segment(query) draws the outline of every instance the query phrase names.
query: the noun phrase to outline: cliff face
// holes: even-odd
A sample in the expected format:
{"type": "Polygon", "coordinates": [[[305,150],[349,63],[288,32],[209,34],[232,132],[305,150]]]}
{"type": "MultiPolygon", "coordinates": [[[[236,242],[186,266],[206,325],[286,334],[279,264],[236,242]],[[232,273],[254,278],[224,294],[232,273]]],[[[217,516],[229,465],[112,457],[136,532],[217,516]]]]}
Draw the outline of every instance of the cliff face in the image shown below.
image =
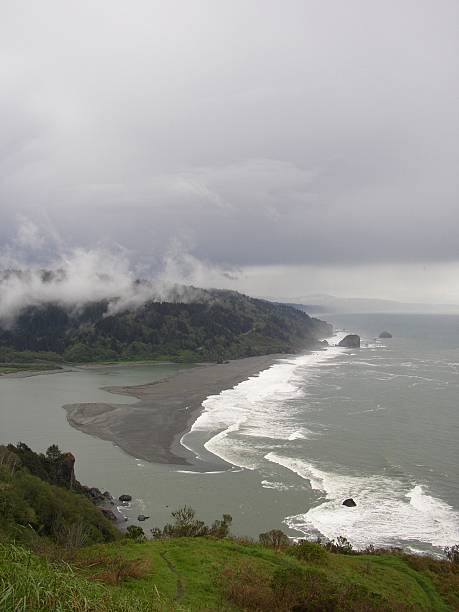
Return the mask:
{"type": "Polygon", "coordinates": [[[192,303],[166,302],[147,302],[137,309],[111,314],[114,302],[96,302],[72,311],[55,304],[29,308],[20,315],[12,329],[0,329],[0,344],[21,351],[53,351],[69,361],[84,361],[139,358],[153,358],[165,355],[183,361],[228,359],[261,354],[294,352],[313,347],[319,339],[331,335],[332,329],[328,324],[289,306],[256,299],[230,291],[210,291],[198,290],[192,303]]]}
{"type": "Polygon", "coordinates": [[[0,456],[12,456],[16,457],[20,465],[27,469],[29,473],[51,484],[69,489],[74,489],[80,491],[84,488],[76,479],[74,470],[75,462],[75,458],[73,454],[69,452],[62,453],[56,445],[52,445],[47,449],[46,454],[42,454],[34,452],[24,443],[19,443],[15,446],[11,444],[6,447],[0,446],[0,456]]]}

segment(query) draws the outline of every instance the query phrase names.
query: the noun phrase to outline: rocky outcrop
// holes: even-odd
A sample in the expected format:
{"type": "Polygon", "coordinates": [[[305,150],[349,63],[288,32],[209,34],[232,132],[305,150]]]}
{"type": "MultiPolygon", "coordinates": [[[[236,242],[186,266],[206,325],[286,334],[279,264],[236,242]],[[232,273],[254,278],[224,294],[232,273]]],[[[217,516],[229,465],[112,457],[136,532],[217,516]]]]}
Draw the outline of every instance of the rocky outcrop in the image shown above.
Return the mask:
{"type": "Polygon", "coordinates": [[[128,494],[123,494],[118,497],[119,501],[124,502],[128,502],[132,501],[132,496],[128,494]]]}
{"type": "Polygon", "coordinates": [[[382,339],[387,339],[392,338],[392,334],[390,332],[386,331],[383,331],[379,334],[379,338],[382,339]]]}
{"type": "Polygon", "coordinates": [[[343,501],[342,505],[349,507],[356,507],[357,505],[355,501],[352,498],[348,498],[343,501]]]}
{"type": "Polygon", "coordinates": [[[141,522],[146,520],[150,518],[151,517],[141,514],[139,515],[138,516],[138,521],[140,521],[141,522]]]}
{"type": "Polygon", "coordinates": [[[65,486],[71,489],[75,487],[75,485],[79,485],[76,479],[74,469],[75,462],[75,458],[73,454],[69,452],[60,455],[59,459],[56,462],[56,468],[55,466],[57,480],[65,486]]]}
{"type": "Polygon", "coordinates": [[[102,493],[99,489],[95,487],[90,487],[92,488],[86,488],[85,492],[87,496],[91,499],[92,502],[96,504],[103,503],[106,499],[102,493]]]}
{"type": "Polygon", "coordinates": [[[346,336],[338,343],[338,346],[348,348],[360,348],[360,338],[361,337],[356,334],[350,334],[346,336]]]}
{"type": "Polygon", "coordinates": [[[118,518],[113,511],[107,508],[100,508],[100,510],[105,517],[106,518],[111,521],[116,522],[118,521],[118,518]]]}

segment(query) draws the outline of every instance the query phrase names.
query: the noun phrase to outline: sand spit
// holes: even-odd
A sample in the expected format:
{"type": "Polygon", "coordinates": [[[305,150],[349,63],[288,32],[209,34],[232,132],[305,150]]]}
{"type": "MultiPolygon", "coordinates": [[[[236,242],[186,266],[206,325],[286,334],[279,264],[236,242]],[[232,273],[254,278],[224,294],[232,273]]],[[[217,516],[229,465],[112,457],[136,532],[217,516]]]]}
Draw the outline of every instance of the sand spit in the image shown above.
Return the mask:
{"type": "Polygon", "coordinates": [[[222,390],[230,388],[269,367],[281,356],[277,354],[234,360],[224,364],[199,365],[179,372],[164,380],[145,385],[122,387],[104,387],[104,390],[117,395],[125,395],[139,399],[136,404],[106,403],[96,403],[72,404],[64,406],[68,421],[72,426],[86,433],[114,443],[131,455],[151,462],[187,465],[193,463],[193,455],[178,444],[177,440],[186,432],[202,410],[202,402],[210,395],[219,394],[222,390]]]}

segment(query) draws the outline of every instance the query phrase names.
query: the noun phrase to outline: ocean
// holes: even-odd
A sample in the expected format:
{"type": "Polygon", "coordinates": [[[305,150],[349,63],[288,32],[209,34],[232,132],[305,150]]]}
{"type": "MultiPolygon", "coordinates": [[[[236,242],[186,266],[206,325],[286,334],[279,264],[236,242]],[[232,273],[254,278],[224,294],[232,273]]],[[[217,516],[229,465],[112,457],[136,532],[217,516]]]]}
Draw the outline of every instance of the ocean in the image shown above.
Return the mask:
{"type": "Polygon", "coordinates": [[[284,517],[283,526],[300,536],[335,538],[342,534],[357,548],[369,546],[399,546],[426,552],[459,542],[459,316],[357,314],[325,317],[335,324],[336,332],[327,350],[284,359],[261,374],[204,401],[204,410],[183,442],[200,452],[192,443],[195,435],[201,444],[206,433],[205,448],[235,466],[258,473],[262,486],[285,496],[301,487],[309,488],[309,498],[296,513],[284,517]],[[334,346],[349,330],[362,336],[361,349],[345,349],[334,346]],[[382,330],[389,330],[394,338],[381,340],[377,337],[382,330]],[[341,504],[350,496],[358,505],[352,509],[341,504]]]}
{"type": "MultiPolygon", "coordinates": [[[[211,521],[225,512],[233,516],[233,533],[257,537],[260,532],[279,527],[292,537],[346,537],[356,549],[368,546],[399,546],[420,552],[437,554],[445,547],[459,542],[459,405],[459,316],[355,314],[322,316],[334,324],[337,331],[328,349],[282,358],[260,374],[205,400],[202,413],[181,442],[197,456],[218,456],[230,464],[228,468],[205,474],[177,466],[152,464],[129,456],[110,443],[69,428],[62,406],[67,403],[117,400],[100,388],[105,385],[141,384],[163,378],[181,366],[120,367],[0,380],[0,443],[22,441],[41,451],[54,441],[77,456],[77,477],[86,484],[109,490],[114,494],[132,493],[133,504],[123,510],[132,522],[140,512],[151,517],[142,527],[162,526],[169,518],[170,511],[185,504],[192,506],[203,520],[211,521]],[[334,346],[348,331],[358,333],[362,339],[361,349],[345,349],[334,346]],[[379,341],[378,334],[387,329],[394,338],[379,341]],[[358,505],[350,509],[341,503],[350,496],[358,505]]],[[[118,401],[125,403],[136,400],[124,397],[118,401]]]]}

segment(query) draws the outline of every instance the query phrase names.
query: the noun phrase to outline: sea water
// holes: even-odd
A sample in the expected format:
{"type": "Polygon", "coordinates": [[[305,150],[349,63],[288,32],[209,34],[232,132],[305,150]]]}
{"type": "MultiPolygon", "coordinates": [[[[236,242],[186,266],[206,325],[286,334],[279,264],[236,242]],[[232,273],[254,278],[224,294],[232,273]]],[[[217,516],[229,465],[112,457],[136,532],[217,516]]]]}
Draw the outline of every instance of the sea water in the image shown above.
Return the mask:
{"type": "Polygon", "coordinates": [[[263,487],[278,491],[283,497],[306,482],[314,501],[305,498],[304,507],[283,519],[283,524],[299,535],[308,537],[323,536],[330,539],[343,535],[357,548],[369,546],[402,546],[425,551],[459,542],[459,317],[410,315],[329,315],[338,329],[327,350],[284,359],[259,375],[206,400],[203,411],[185,440],[189,446],[194,434],[208,432],[205,448],[234,465],[258,473],[263,487]],[[361,349],[346,349],[335,346],[349,330],[362,336],[361,349]],[[387,328],[393,333],[393,339],[378,339],[379,333],[387,328]],[[358,506],[349,508],[341,502],[351,496],[358,506]]]}
{"type": "MultiPolygon", "coordinates": [[[[281,528],[292,537],[347,537],[354,546],[401,546],[424,552],[439,552],[442,547],[459,542],[459,472],[458,468],[459,404],[459,317],[418,315],[327,315],[338,329],[328,349],[282,358],[258,375],[205,400],[202,413],[181,442],[197,456],[217,456],[228,462],[228,469],[202,473],[177,466],[153,464],[131,457],[109,442],[102,441],[68,427],[62,404],[93,401],[119,401],[100,388],[105,385],[141,384],[170,375],[178,366],[97,369],[19,379],[0,379],[0,442],[22,440],[41,451],[54,441],[77,456],[77,475],[81,481],[119,494],[126,492],[134,495],[132,506],[122,509],[131,522],[141,513],[151,516],[143,528],[165,524],[172,509],[185,504],[193,506],[201,518],[209,521],[228,511],[233,517],[233,532],[254,536],[271,528],[281,528]],[[361,349],[344,349],[334,345],[349,331],[362,335],[361,349]],[[393,339],[378,340],[377,336],[384,328],[393,333],[393,339]],[[349,509],[341,503],[351,496],[358,506],[349,509]]],[[[121,397],[120,403],[135,402],[133,398],[121,397]]]]}

